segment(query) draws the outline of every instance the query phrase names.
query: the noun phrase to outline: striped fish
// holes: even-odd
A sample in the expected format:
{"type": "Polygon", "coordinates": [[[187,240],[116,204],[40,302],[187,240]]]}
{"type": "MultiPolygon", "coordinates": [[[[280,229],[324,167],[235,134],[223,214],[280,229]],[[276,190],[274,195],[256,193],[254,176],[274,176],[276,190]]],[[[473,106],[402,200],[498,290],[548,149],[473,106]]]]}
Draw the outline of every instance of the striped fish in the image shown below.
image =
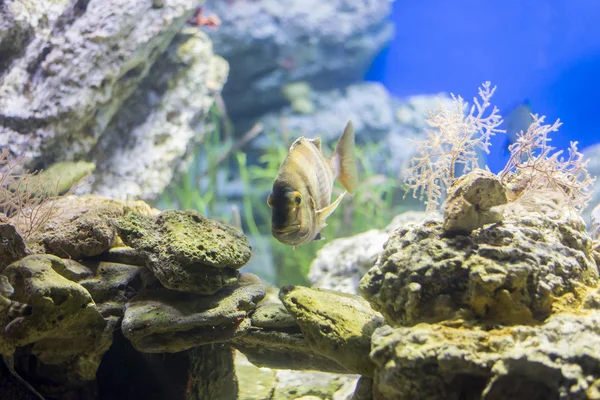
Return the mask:
{"type": "Polygon", "coordinates": [[[278,174],[274,182],[272,192],[268,197],[267,202],[272,211],[272,234],[279,241],[285,244],[296,246],[321,239],[320,232],[326,225],[326,219],[338,206],[346,193],[354,194],[358,181],[357,169],[354,154],[354,130],[352,125],[349,121],[338,142],[332,157],[326,159],[322,153],[320,138],[312,139],[300,137],[291,146],[287,156],[280,167],[278,174]],[[334,182],[337,178],[346,191],[341,194],[332,204],[331,199],[334,182]]]}

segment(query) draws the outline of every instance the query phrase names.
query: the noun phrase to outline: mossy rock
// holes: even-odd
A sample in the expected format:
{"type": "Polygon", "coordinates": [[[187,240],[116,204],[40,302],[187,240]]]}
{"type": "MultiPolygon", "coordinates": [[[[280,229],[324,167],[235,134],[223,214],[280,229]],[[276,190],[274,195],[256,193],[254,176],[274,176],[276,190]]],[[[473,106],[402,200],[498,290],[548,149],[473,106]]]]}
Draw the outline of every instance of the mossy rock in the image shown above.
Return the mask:
{"type": "Polygon", "coordinates": [[[194,211],[168,210],[154,218],[132,213],[119,220],[116,225],[120,236],[126,244],[146,254],[148,267],[165,287],[172,290],[202,294],[212,294],[224,287],[236,284],[239,274],[237,269],[242,267],[251,257],[251,249],[248,240],[242,233],[231,227],[206,218],[194,211]]]}

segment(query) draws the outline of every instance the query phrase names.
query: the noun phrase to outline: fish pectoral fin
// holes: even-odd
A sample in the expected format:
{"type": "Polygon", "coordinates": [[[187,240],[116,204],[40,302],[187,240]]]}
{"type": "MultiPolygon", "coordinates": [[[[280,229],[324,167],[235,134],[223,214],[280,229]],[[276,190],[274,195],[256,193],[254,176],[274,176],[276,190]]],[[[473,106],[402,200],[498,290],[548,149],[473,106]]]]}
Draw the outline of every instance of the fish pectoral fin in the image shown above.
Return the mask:
{"type": "Polygon", "coordinates": [[[349,121],[336,146],[334,153],[330,160],[331,165],[335,173],[336,177],[349,194],[354,195],[358,182],[358,173],[354,151],[355,143],[354,137],[355,139],[354,129],[351,121],[349,121]]]}
{"type": "Polygon", "coordinates": [[[326,239],[326,238],[322,236],[320,232],[315,236],[316,237],[312,240],[315,241],[321,241],[326,239]]]}
{"type": "Polygon", "coordinates": [[[344,196],[345,196],[346,192],[343,192],[335,201],[328,206],[320,210],[316,211],[317,217],[317,226],[319,227],[319,231],[323,229],[326,225],[325,221],[328,216],[332,214],[335,209],[337,208],[344,196]]]}

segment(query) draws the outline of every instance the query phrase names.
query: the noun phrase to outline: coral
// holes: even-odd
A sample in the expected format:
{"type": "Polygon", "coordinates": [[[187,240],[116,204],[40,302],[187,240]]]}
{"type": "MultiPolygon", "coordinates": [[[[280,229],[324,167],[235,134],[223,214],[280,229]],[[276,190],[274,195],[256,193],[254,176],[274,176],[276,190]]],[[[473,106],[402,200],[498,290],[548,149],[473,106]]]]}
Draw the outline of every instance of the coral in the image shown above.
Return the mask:
{"type": "Polygon", "coordinates": [[[579,212],[585,208],[590,198],[594,181],[590,176],[586,168],[587,160],[583,161],[583,155],[577,151],[577,142],[571,142],[568,159],[559,158],[563,152],[559,151],[553,152],[556,148],[549,146],[548,133],[557,131],[561,124],[558,119],[552,126],[543,124],[545,117],[536,115],[532,115],[533,121],[526,132],[517,133],[517,141],[508,147],[511,155],[504,169],[499,174],[502,180],[509,190],[512,199],[517,198],[526,190],[533,192],[548,189],[552,189],[563,196],[572,208],[579,212]]]}
{"type": "Polygon", "coordinates": [[[490,106],[490,100],[496,88],[491,86],[491,82],[485,82],[479,90],[480,101],[474,97],[474,104],[467,115],[464,114],[468,104],[459,96],[454,98],[453,107],[449,109],[441,103],[439,108],[428,115],[427,122],[432,129],[427,131],[427,139],[416,142],[420,155],[413,158],[412,165],[408,172],[407,183],[409,188],[413,190],[414,198],[420,193],[420,199],[426,198],[427,212],[432,212],[437,208],[439,201],[443,196],[443,190],[448,189],[456,177],[456,165],[462,165],[465,173],[479,166],[475,150],[479,148],[489,154],[490,139],[492,135],[502,131],[496,128],[503,122],[495,106],[490,113],[486,115],[490,106]]]}

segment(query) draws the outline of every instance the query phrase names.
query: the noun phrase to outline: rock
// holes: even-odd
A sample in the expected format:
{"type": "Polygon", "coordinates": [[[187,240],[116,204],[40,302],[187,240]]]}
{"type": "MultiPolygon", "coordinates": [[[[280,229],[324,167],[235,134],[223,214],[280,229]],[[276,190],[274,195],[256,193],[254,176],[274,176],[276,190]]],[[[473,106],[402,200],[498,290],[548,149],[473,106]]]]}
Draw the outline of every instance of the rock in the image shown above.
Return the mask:
{"type": "Polygon", "coordinates": [[[117,236],[113,223],[118,218],[129,212],[138,212],[150,215],[155,212],[146,203],[139,201],[122,201],[94,196],[68,196],[44,203],[38,211],[38,218],[33,226],[27,221],[19,220],[15,223],[20,231],[29,231],[30,235],[27,240],[28,247],[35,253],[46,253],[77,260],[96,256],[108,250],[113,244],[117,236]]]}
{"type": "Polygon", "coordinates": [[[444,230],[448,232],[467,234],[474,230],[482,227],[487,224],[502,222],[503,216],[502,211],[491,210],[492,208],[507,203],[506,190],[498,176],[488,171],[480,169],[475,169],[467,174],[460,176],[449,189],[443,209],[444,213],[444,230]]]}
{"type": "Polygon", "coordinates": [[[198,122],[204,120],[227,78],[228,66],[224,60],[213,55],[212,44],[204,32],[190,27],[177,34],[165,52],[152,67],[148,75],[121,108],[105,129],[94,150],[93,159],[99,166],[91,189],[94,193],[116,198],[154,200],[174,178],[176,173],[187,170],[194,149],[203,140],[206,130],[215,128],[198,122]]]}
{"type": "Polygon", "coordinates": [[[23,239],[14,226],[7,221],[0,221],[0,237],[2,240],[2,246],[0,246],[0,272],[2,272],[6,266],[24,257],[29,253],[23,239]]]}
{"type": "Polygon", "coordinates": [[[249,362],[242,352],[236,352],[235,357],[235,369],[239,387],[238,400],[273,399],[276,382],[275,375],[275,371],[270,369],[258,367],[249,362]]]}
{"type": "Polygon", "coordinates": [[[387,242],[383,253],[374,266],[361,280],[359,290],[375,309],[384,315],[387,323],[394,326],[459,319],[474,319],[486,321],[491,324],[518,324],[544,321],[556,307],[560,307],[562,299],[577,297],[584,287],[598,285],[598,270],[592,255],[592,242],[585,230],[585,223],[549,194],[505,205],[503,224],[486,226],[468,235],[445,235],[441,222],[427,221],[420,224],[409,224],[396,231],[387,242]]]}
{"type": "Polygon", "coordinates": [[[291,400],[309,396],[319,399],[349,400],[358,378],[357,376],[337,374],[314,371],[303,371],[275,370],[263,367],[259,368],[249,362],[244,354],[237,352],[235,366],[239,384],[239,400],[272,399],[291,400]]]}
{"type": "Polygon", "coordinates": [[[295,318],[288,313],[286,309],[282,304],[272,303],[262,304],[262,301],[251,315],[252,326],[269,329],[276,329],[299,328],[295,318]]]}
{"type": "Polygon", "coordinates": [[[279,330],[271,329],[256,330],[252,329],[240,338],[235,339],[232,343],[236,349],[243,353],[254,365],[267,368],[301,370],[313,370],[338,373],[348,373],[347,369],[336,362],[311,349],[303,334],[290,329],[279,330]]]}
{"type": "Polygon", "coordinates": [[[40,172],[36,177],[36,182],[41,184],[36,188],[35,195],[55,196],[61,194],[67,193],[79,183],[87,176],[93,172],[95,168],[95,164],[83,161],[72,162],[68,161],[53,163],[49,168],[40,172]]]}
{"type": "Polygon", "coordinates": [[[590,223],[590,227],[591,237],[593,240],[600,241],[600,203],[592,210],[591,214],[590,223]]]}
{"type": "Polygon", "coordinates": [[[216,343],[196,347],[190,350],[190,382],[186,388],[186,399],[193,400],[215,399],[232,400],[238,400],[238,383],[235,371],[233,350],[229,344],[223,343],[216,343]]]}
{"type": "Polygon", "coordinates": [[[95,258],[106,262],[110,262],[133,265],[142,266],[146,266],[147,260],[146,254],[139,250],[126,246],[119,246],[117,247],[113,247],[108,250],[95,258]]]}
{"type": "Polygon", "coordinates": [[[57,161],[73,161],[86,157],[112,118],[146,75],[154,62],[193,14],[198,3],[191,0],[173,0],[161,8],[153,8],[151,2],[139,0],[124,3],[117,0],[83,2],[73,0],[43,1],[30,4],[12,0],[3,10],[19,25],[11,30],[23,33],[10,36],[22,38],[18,51],[12,54],[14,58],[3,74],[0,89],[0,146],[9,148],[12,155],[30,154],[37,165],[49,165],[57,161]]]}
{"type": "Polygon", "coordinates": [[[320,249],[310,266],[308,277],[313,287],[318,288],[329,289],[351,294],[358,294],[358,284],[361,278],[373,265],[383,251],[383,247],[392,232],[399,227],[409,222],[420,221],[425,218],[425,213],[417,211],[409,211],[398,215],[385,229],[375,229],[346,238],[335,239],[328,243],[320,249]]]}
{"type": "Polygon", "coordinates": [[[560,314],[551,317],[539,326],[516,326],[490,330],[472,329],[439,325],[421,324],[411,327],[392,328],[386,325],[374,332],[371,357],[375,364],[375,384],[380,392],[378,400],[395,399],[466,398],[532,400],[567,398],[572,399],[582,399],[593,398],[600,375],[595,367],[600,361],[600,312],[594,311],[587,314],[574,315],[560,314]]]}
{"type": "Polygon", "coordinates": [[[146,268],[138,266],[107,262],[100,262],[92,266],[95,271],[95,276],[78,282],[88,290],[102,315],[106,316],[111,315],[122,317],[125,309],[125,304],[141,289],[141,272],[146,268]]]}
{"type": "Polygon", "coordinates": [[[280,299],[288,311],[297,321],[311,349],[337,362],[351,373],[356,373],[368,377],[372,376],[373,366],[368,357],[371,341],[370,337],[375,328],[383,324],[383,319],[380,314],[372,310],[368,303],[363,299],[357,296],[321,289],[314,289],[298,286],[288,286],[281,289],[280,294],[280,299]]]}
{"type": "Polygon", "coordinates": [[[53,264],[53,269],[62,276],[69,280],[80,283],[79,282],[84,279],[89,278],[95,274],[91,269],[84,265],[76,261],[69,259],[63,259],[61,263],[57,263],[53,264]]]}
{"type": "MultiPolygon", "coordinates": [[[[393,110],[401,103],[394,99],[380,83],[367,82],[349,85],[345,88],[324,91],[312,90],[303,96],[313,103],[315,111],[307,115],[295,111],[293,106],[285,107],[280,110],[265,114],[260,120],[264,127],[265,132],[286,130],[285,131],[297,133],[309,138],[320,137],[325,141],[336,142],[348,120],[352,120],[357,142],[383,140],[389,133],[397,128],[393,110]]],[[[259,148],[269,146],[269,140],[266,136],[259,137],[251,143],[259,148]]]]}
{"type": "Polygon", "coordinates": [[[229,112],[236,120],[240,116],[256,115],[284,104],[285,100],[280,88],[287,83],[305,81],[313,87],[331,89],[362,79],[374,58],[391,38],[393,33],[392,23],[388,20],[391,10],[391,3],[386,0],[375,0],[370,2],[337,0],[325,3],[312,0],[299,3],[292,0],[278,1],[268,0],[257,2],[236,1],[232,2],[214,2],[203,8],[206,13],[218,15],[223,22],[218,29],[209,32],[215,48],[231,65],[230,77],[224,91],[224,98],[229,112]]]}
{"type": "Polygon", "coordinates": [[[245,236],[234,228],[208,219],[193,211],[170,210],[163,212],[155,218],[134,214],[127,215],[116,224],[120,236],[127,245],[144,252],[147,257],[147,265],[166,288],[178,291],[205,294],[211,294],[226,286],[230,286],[236,283],[239,274],[237,270],[247,262],[251,255],[251,249],[245,236]]]}
{"type": "Polygon", "coordinates": [[[590,221],[590,214],[593,208],[600,203],[600,177],[600,153],[600,143],[586,147],[581,151],[583,155],[583,159],[588,161],[586,167],[591,177],[596,177],[591,193],[591,197],[587,207],[582,211],[582,216],[586,221],[590,221]]]}
{"type": "Polygon", "coordinates": [[[63,270],[67,268],[60,258],[50,255],[30,255],[8,266],[3,272],[15,290],[13,300],[31,305],[31,314],[12,320],[4,329],[4,337],[14,346],[23,346],[33,344],[31,351],[41,363],[52,365],[63,365],[69,372],[69,380],[88,380],[93,379],[102,356],[111,344],[113,330],[116,324],[116,319],[104,319],[97,310],[91,296],[84,287],[61,276],[55,269],[63,270]]]}
{"type": "Polygon", "coordinates": [[[225,288],[210,297],[171,291],[163,289],[147,290],[134,298],[127,304],[122,324],[122,332],[133,344],[137,350],[150,353],[163,352],[177,352],[208,343],[224,342],[246,334],[250,326],[249,313],[256,307],[256,303],[265,296],[265,288],[258,278],[250,274],[242,274],[237,285],[225,288]]]}

